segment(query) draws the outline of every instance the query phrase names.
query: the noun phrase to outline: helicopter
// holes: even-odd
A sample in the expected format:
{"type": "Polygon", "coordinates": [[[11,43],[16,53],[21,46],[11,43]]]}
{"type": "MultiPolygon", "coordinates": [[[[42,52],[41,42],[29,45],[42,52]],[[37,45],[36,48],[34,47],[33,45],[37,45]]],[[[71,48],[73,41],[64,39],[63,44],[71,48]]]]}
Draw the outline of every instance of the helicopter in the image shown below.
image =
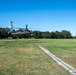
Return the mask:
{"type": "Polygon", "coordinates": [[[8,33],[9,37],[14,38],[27,38],[32,36],[33,32],[33,31],[28,29],[28,25],[26,25],[26,28],[23,28],[13,27],[13,21],[10,21],[11,25],[10,24],[8,33]],[[18,30],[15,30],[16,29],[18,30]]]}

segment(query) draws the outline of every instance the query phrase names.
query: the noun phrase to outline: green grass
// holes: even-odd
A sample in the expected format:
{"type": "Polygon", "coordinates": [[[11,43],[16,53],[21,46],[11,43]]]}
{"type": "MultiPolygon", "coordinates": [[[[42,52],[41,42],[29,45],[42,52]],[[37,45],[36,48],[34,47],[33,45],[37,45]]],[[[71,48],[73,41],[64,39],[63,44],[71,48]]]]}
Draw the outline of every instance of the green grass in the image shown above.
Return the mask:
{"type": "Polygon", "coordinates": [[[37,39],[22,39],[20,40],[0,40],[0,75],[72,75],[69,72],[60,66],[51,58],[40,49],[36,44],[40,45],[48,49],[61,58],[65,60],[69,63],[72,64],[74,67],[75,65],[76,66],[74,63],[74,65],[73,64],[73,61],[76,63],[76,60],[73,59],[76,58],[75,51],[76,53],[76,49],[75,47],[76,45],[75,40],[51,40],[47,39],[49,40],[44,39],[40,40],[41,39],[35,40],[37,39]],[[71,60],[73,60],[72,62],[71,60]]]}
{"type": "Polygon", "coordinates": [[[41,45],[46,48],[54,54],[66,62],[72,66],[76,68],[76,39],[55,39],[51,40],[53,39],[50,39],[46,40],[41,40],[40,46],[41,45]]]}

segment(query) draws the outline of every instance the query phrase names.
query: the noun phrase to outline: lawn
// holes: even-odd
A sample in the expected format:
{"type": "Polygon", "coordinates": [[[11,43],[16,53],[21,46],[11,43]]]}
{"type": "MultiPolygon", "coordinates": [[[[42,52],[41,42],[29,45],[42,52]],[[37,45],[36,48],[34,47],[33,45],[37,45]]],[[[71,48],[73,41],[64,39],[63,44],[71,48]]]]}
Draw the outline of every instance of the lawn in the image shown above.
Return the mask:
{"type": "Polygon", "coordinates": [[[76,39],[48,39],[46,40],[41,40],[41,43],[39,43],[40,45],[46,48],[54,54],[69,64],[75,68],[76,68],[76,39]]]}
{"type": "Polygon", "coordinates": [[[48,51],[51,51],[59,57],[65,60],[66,61],[76,67],[75,62],[76,64],[76,60],[74,59],[76,56],[75,54],[76,50],[75,46],[76,46],[75,40],[51,40],[47,39],[49,40],[44,39],[40,40],[41,39],[36,40],[38,39],[23,39],[19,40],[0,40],[0,75],[71,75],[70,73],[60,66],[51,58],[40,49],[36,44],[40,45],[48,49],[50,50],[48,51]],[[74,65],[73,65],[73,61],[74,61],[74,65]],[[71,50],[72,48],[72,52],[71,50]]]}

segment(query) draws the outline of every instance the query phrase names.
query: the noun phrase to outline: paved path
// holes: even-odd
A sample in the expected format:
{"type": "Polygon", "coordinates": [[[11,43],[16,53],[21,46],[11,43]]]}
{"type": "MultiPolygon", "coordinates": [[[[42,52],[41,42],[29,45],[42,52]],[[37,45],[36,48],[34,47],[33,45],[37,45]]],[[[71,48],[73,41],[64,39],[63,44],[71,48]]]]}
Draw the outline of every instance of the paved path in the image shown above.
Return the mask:
{"type": "Polygon", "coordinates": [[[38,47],[40,48],[47,54],[51,57],[61,66],[67,70],[73,75],[76,75],[76,69],[65,62],[59,58],[57,57],[52,53],[43,47],[41,46],[38,47]]]}

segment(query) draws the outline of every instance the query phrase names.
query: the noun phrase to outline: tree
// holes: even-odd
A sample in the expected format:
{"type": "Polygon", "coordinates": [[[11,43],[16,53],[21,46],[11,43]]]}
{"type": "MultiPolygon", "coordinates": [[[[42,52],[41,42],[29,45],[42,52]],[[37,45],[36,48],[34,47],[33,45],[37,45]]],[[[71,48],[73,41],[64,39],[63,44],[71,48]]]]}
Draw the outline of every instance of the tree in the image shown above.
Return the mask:
{"type": "Polygon", "coordinates": [[[51,33],[48,31],[47,30],[44,34],[44,38],[51,38],[51,33]]]}
{"type": "Polygon", "coordinates": [[[64,37],[62,33],[63,32],[56,31],[55,30],[56,38],[59,39],[64,37]]]}
{"type": "Polygon", "coordinates": [[[71,31],[62,30],[63,37],[66,38],[72,38],[72,36],[70,32],[71,31]]]}
{"type": "Polygon", "coordinates": [[[22,32],[24,30],[21,28],[16,31],[19,32],[19,31],[22,32]]]}
{"type": "Polygon", "coordinates": [[[43,36],[42,37],[42,32],[38,31],[34,31],[33,34],[34,37],[37,38],[42,38],[43,36]]]}
{"type": "Polygon", "coordinates": [[[6,29],[7,28],[0,28],[0,37],[1,39],[8,38],[8,33],[6,29]]]}
{"type": "Polygon", "coordinates": [[[55,31],[56,38],[60,38],[60,32],[59,31],[55,31]]]}
{"type": "Polygon", "coordinates": [[[56,36],[55,32],[51,32],[51,38],[56,38],[56,36]]]}

